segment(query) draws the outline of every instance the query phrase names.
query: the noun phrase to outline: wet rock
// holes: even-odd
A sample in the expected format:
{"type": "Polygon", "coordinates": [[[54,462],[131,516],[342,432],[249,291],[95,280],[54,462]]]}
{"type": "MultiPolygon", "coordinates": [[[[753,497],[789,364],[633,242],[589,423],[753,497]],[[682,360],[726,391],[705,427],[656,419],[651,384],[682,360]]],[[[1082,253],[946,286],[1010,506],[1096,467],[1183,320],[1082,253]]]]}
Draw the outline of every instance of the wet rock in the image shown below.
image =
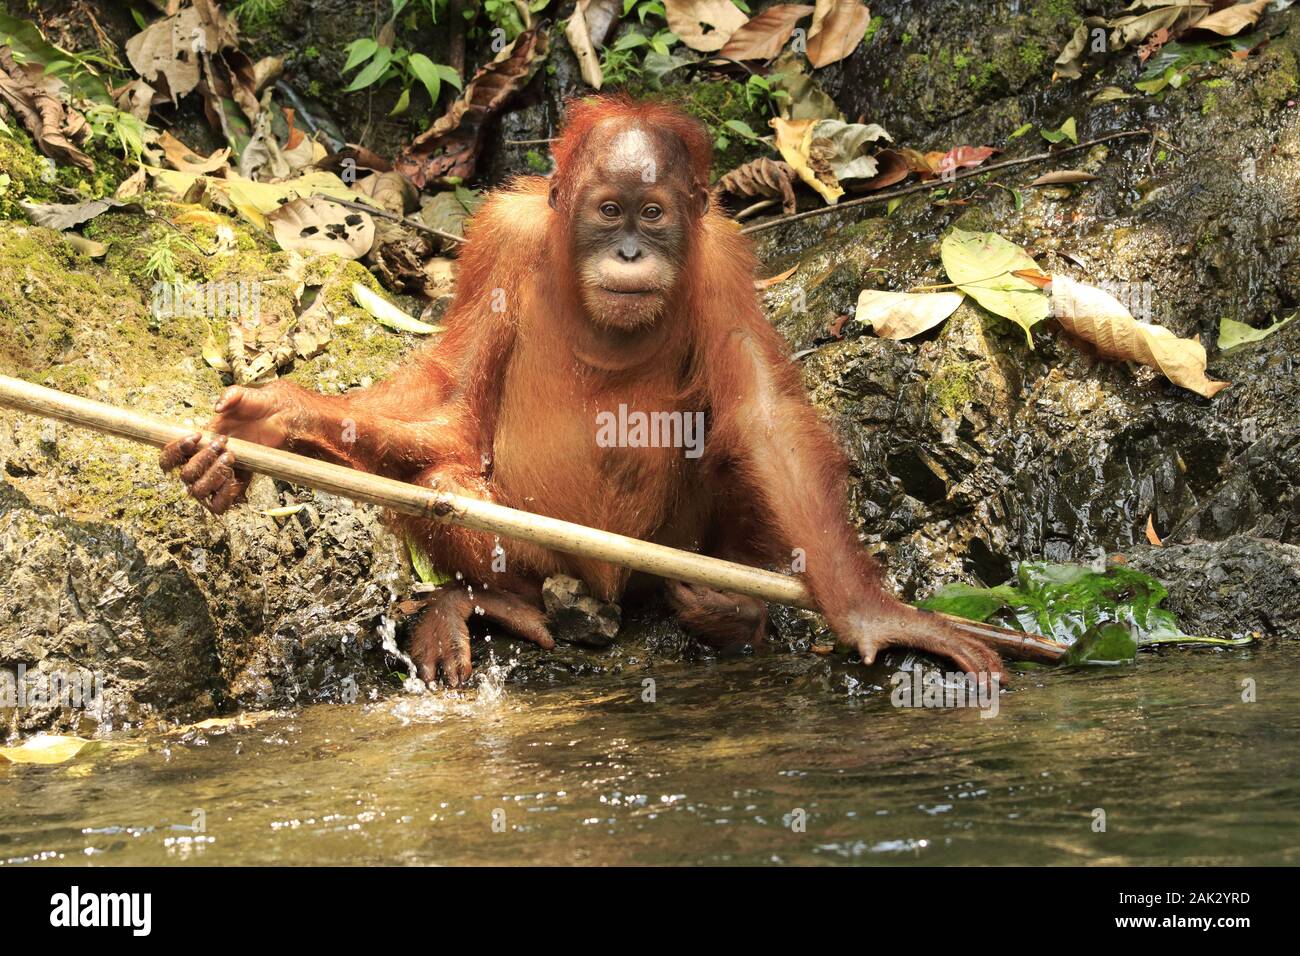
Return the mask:
{"type": "Polygon", "coordinates": [[[547,579],[543,586],[543,599],[552,636],[558,641],[594,647],[607,647],[618,634],[621,621],[621,610],[617,605],[600,601],[591,596],[584,582],[565,575],[556,575],[547,579]]]}

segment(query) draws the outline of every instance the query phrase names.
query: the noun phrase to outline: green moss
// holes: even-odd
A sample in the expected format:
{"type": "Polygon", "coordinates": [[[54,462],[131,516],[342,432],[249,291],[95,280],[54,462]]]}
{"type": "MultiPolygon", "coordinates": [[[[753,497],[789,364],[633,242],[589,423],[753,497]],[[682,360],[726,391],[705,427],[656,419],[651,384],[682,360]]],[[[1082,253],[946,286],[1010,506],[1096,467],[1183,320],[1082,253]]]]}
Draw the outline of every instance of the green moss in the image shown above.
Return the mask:
{"type": "Polygon", "coordinates": [[[1019,61],[1028,67],[1036,69],[1046,60],[1046,51],[1040,46],[1031,42],[1021,43],[1017,50],[1019,61]]]}
{"type": "Polygon", "coordinates": [[[10,135],[0,134],[0,170],[7,174],[10,178],[4,189],[0,191],[0,218],[11,219],[25,219],[26,215],[18,204],[21,200],[28,199],[40,202],[52,202],[57,200],[56,179],[51,172],[51,166],[35,150],[31,138],[16,125],[16,121],[11,117],[9,121],[10,135]]]}
{"type": "Polygon", "coordinates": [[[938,409],[945,417],[953,417],[966,405],[973,400],[975,388],[978,381],[976,362],[950,363],[937,370],[926,386],[926,400],[938,409]]]}

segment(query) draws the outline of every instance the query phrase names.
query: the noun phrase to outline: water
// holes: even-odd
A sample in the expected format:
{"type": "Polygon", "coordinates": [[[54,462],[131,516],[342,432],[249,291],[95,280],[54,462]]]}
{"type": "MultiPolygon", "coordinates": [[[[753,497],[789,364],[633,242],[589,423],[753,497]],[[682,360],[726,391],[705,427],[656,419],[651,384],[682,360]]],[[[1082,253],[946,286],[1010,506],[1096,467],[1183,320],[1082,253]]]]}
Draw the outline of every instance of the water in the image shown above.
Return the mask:
{"type": "Polygon", "coordinates": [[[861,667],[812,656],[788,654],[665,666],[642,672],[592,676],[555,686],[503,685],[497,672],[480,688],[462,693],[403,695],[363,704],[325,705],[260,717],[249,727],[155,736],[65,765],[0,767],[0,864],[17,865],[38,861],[79,864],[572,864],[1035,864],[1300,864],[1300,644],[1276,640],[1250,649],[1167,651],[1142,655],[1134,667],[1022,672],[1002,694],[998,717],[982,720],[976,710],[900,710],[890,705],[888,692],[868,688],[861,667]],[[806,813],[806,833],[793,832],[788,823],[799,808],[806,813]],[[656,703],[642,702],[644,677],[656,680],[656,703]],[[1245,679],[1254,680],[1257,703],[1241,701],[1245,679]],[[1106,832],[1093,832],[1095,809],[1105,810],[1106,832]]]}

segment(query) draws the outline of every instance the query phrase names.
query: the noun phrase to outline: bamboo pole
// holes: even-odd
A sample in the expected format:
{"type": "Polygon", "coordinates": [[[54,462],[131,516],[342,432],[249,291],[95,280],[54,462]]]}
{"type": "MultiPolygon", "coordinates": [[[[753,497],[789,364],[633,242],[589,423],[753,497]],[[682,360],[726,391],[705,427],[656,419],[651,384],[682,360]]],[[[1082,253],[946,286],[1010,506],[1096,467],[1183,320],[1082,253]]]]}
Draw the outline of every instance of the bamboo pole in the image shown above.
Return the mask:
{"type": "MultiPolygon", "coordinates": [[[[797,578],[624,536],[455,494],[430,489],[230,437],[227,447],[241,466],[255,472],[410,515],[424,517],[524,541],[662,577],[718,588],[789,606],[817,610],[806,589],[797,578]]],[[[5,376],[0,376],[0,405],[158,447],[193,434],[198,430],[5,376]]],[[[1011,659],[1056,663],[1064,658],[1065,647],[1043,638],[945,615],[953,624],[1011,659]]]]}

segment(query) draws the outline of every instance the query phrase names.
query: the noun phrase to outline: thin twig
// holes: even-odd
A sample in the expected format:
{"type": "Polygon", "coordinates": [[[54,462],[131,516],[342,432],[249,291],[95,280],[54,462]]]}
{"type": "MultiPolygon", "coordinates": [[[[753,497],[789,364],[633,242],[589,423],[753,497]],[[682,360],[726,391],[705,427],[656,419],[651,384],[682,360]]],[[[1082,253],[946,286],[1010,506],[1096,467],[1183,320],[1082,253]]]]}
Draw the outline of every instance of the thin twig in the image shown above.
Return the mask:
{"type": "Polygon", "coordinates": [[[313,193],[310,198],[319,199],[340,205],[347,208],[367,213],[374,216],[403,224],[412,228],[451,242],[460,243],[467,242],[464,237],[431,227],[418,220],[394,214],[374,206],[342,199],[322,193],[313,193]]]}
{"type": "Polygon", "coordinates": [[[956,181],[1003,169],[1044,161],[1115,139],[1142,136],[1154,137],[1154,132],[1144,129],[1113,133],[1058,150],[1050,151],[970,169],[958,174],[947,180],[934,180],[924,181],[899,189],[873,194],[837,204],[779,217],[765,222],[744,227],[740,231],[745,234],[754,234],[789,223],[831,213],[845,209],[889,200],[917,192],[942,188],[956,181]]]}
{"type": "Polygon", "coordinates": [[[544,145],[553,142],[556,138],[551,138],[529,139],[516,140],[506,139],[501,142],[506,145],[544,145]]]}
{"type": "Polygon", "coordinates": [[[764,209],[777,204],[777,199],[766,199],[755,203],[737,212],[732,218],[737,221],[740,221],[758,213],[764,209]]]}

